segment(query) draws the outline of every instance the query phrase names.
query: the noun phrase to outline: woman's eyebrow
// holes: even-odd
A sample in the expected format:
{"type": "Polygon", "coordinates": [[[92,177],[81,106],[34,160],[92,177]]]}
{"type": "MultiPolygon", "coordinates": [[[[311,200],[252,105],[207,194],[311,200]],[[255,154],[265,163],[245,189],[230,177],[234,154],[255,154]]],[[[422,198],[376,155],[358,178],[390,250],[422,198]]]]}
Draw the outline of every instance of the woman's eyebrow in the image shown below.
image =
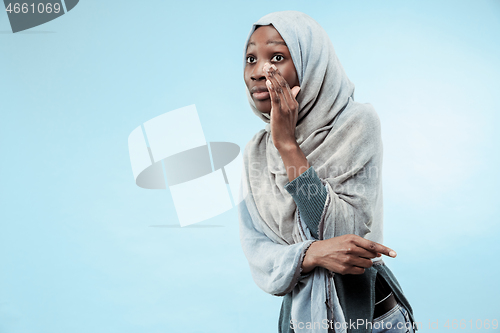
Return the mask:
{"type": "Polygon", "coordinates": [[[278,41],[268,40],[266,44],[275,44],[287,46],[285,42],[283,41],[278,41]]]}
{"type": "MultiPolygon", "coordinates": [[[[287,45],[284,41],[268,40],[266,43],[266,45],[273,44],[275,44],[287,46],[287,45]]],[[[253,46],[257,45],[253,42],[249,42],[247,46],[247,50],[248,48],[248,47],[252,45],[253,46]]]]}

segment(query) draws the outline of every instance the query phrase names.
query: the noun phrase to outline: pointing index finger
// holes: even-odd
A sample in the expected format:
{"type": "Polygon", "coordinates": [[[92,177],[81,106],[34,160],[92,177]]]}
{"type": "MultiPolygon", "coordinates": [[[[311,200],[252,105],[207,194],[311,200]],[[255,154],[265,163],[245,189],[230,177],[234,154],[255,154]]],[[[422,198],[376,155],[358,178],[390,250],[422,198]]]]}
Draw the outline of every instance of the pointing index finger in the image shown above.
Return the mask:
{"type": "Polygon", "coordinates": [[[384,254],[385,255],[394,258],[397,256],[397,253],[393,250],[381,244],[366,239],[359,237],[361,238],[356,238],[355,243],[359,246],[371,252],[384,254]]]}

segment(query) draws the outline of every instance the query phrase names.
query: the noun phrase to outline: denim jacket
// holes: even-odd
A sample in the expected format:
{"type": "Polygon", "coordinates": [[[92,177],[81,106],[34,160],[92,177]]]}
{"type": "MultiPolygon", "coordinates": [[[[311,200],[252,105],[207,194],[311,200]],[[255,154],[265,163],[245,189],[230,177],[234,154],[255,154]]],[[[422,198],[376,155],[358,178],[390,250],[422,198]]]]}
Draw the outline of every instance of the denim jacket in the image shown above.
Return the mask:
{"type": "MultiPolygon", "coordinates": [[[[369,268],[365,269],[365,273],[360,275],[343,275],[330,273],[330,277],[333,281],[344,314],[344,318],[348,332],[368,333],[372,330],[365,323],[373,321],[373,315],[375,303],[375,281],[378,274],[385,279],[392,290],[397,300],[408,311],[411,321],[415,322],[412,309],[408,301],[404,295],[402,289],[394,275],[382,260],[378,260],[369,268]],[[363,320],[361,325],[351,323],[360,323],[359,319],[363,320]]],[[[305,223],[314,237],[318,238],[318,228],[322,210],[328,195],[328,192],[312,167],[291,182],[285,185],[285,189],[292,195],[299,211],[299,216],[305,223]],[[307,196],[295,189],[301,186],[316,186],[318,195],[307,196]]],[[[291,323],[291,293],[284,295],[279,318],[279,333],[294,333],[291,323]]],[[[300,277],[305,278],[308,274],[300,277]]]]}

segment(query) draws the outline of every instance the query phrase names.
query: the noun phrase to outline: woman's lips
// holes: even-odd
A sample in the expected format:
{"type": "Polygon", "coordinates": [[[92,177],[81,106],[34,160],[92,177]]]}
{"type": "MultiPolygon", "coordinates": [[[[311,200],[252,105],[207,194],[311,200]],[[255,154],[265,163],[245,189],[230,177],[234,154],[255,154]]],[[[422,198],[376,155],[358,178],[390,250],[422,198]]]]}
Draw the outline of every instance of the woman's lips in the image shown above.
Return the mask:
{"type": "Polygon", "coordinates": [[[258,92],[254,92],[253,95],[253,96],[255,99],[260,101],[265,100],[269,98],[269,92],[267,91],[262,91],[258,92]]]}
{"type": "Polygon", "coordinates": [[[254,86],[250,91],[254,99],[261,101],[265,100],[270,98],[269,92],[266,86],[254,86]]]}

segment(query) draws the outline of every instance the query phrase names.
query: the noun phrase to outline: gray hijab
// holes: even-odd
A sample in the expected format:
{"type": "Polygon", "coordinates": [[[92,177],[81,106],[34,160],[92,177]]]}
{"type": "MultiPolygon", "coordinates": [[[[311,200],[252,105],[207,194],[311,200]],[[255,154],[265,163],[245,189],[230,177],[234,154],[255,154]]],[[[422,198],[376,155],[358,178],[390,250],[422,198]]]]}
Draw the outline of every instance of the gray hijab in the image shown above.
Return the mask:
{"type": "MultiPolygon", "coordinates": [[[[371,105],[358,103],[353,100],[354,86],[347,76],[335,53],[333,46],[327,33],[314,19],[303,13],[295,11],[283,11],[269,14],[263,17],[254,24],[245,43],[245,48],[256,26],[272,24],[286,42],[296,69],[301,90],[296,98],[299,104],[298,119],[295,133],[297,141],[309,162],[321,179],[330,184],[333,199],[343,206],[334,214],[340,214],[338,219],[329,224],[351,233],[364,229],[366,235],[374,218],[380,219],[380,225],[374,237],[381,241],[382,198],[380,175],[382,159],[382,143],[380,139],[380,129],[379,118],[371,105]],[[352,224],[353,214],[357,214],[357,219],[362,223],[352,224]],[[372,172],[371,176],[365,177],[368,170],[372,172]]],[[[270,231],[278,236],[284,244],[292,244],[301,241],[295,220],[296,206],[290,194],[283,188],[288,182],[288,177],[279,153],[272,141],[270,119],[257,110],[247,88],[247,93],[250,105],[254,113],[267,123],[266,127],[255,135],[246,146],[244,154],[245,165],[248,175],[248,189],[252,192],[258,210],[270,231]]]]}
{"type": "MultiPolygon", "coordinates": [[[[289,48],[298,76],[301,89],[297,97],[299,105],[298,118],[295,134],[297,142],[329,193],[322,214],[318,232],[320,240],[348,234],[354,234],[382,243],[382,188],[381,184],[382,146],[379,117],[371,105],[358,103],[353,100],[354,85],[348,79],[336,55],[332,44],[326,32],[310,16],[294,11],[269,13],[254,24],[245,43],[245,48],[256,26],[273,24],[289,48]]],[[[292,319],[304,322],[322,320],[327,317],[326,301],[336,321],[342,322],[343,315],[329,271],[318,266],[308,278],[299,281],[301,262],[307,248],[314,239],[299,216],[297,207],[292,197],[284,188],[289,179],[279,153],[272,142],[270,119],[256,109],[247,89],[250,105],[254,113],[268,125],[257,133],[246,145],[243,155],[244,166],[240,193],[240,238],[245,255],[248,259],[254,280],[264,291],[279,296],[292,292],[292,319]]],[[[322,327],[307,332],[327,332],[322,327]]],[[[345,333],[345,328],[336,331],[345,333]]],[[[306,332],[298,328],[296,332],[306,332]]]]}
{"type": "MultiPolygon", "coordinates": [[[[336,55],[332,44],[326,32],[315,20],[305,14],[295,11],[285,11],[268,14],[254,24],[248,36],[245,46],[247,45],[250,38],[257,26],[272,24],[287,44],[295,66],[301,88],[301,92],[297,97],[300,107],[297,124],[296,133],[297,140],[299,144],[303,141],[314,131],[329,124],[343,107],[347,104],[348,100],[354,93],[354,86],[348,79],[336,55]]],[[[269,118],[256,109],[252,99],[247,91],[250,104],[252,109],[256,115],[267,123],[271,123],[269,118]]],[[[270,126],[266,126],[266,131],[270,132],[270,126]]]]}

